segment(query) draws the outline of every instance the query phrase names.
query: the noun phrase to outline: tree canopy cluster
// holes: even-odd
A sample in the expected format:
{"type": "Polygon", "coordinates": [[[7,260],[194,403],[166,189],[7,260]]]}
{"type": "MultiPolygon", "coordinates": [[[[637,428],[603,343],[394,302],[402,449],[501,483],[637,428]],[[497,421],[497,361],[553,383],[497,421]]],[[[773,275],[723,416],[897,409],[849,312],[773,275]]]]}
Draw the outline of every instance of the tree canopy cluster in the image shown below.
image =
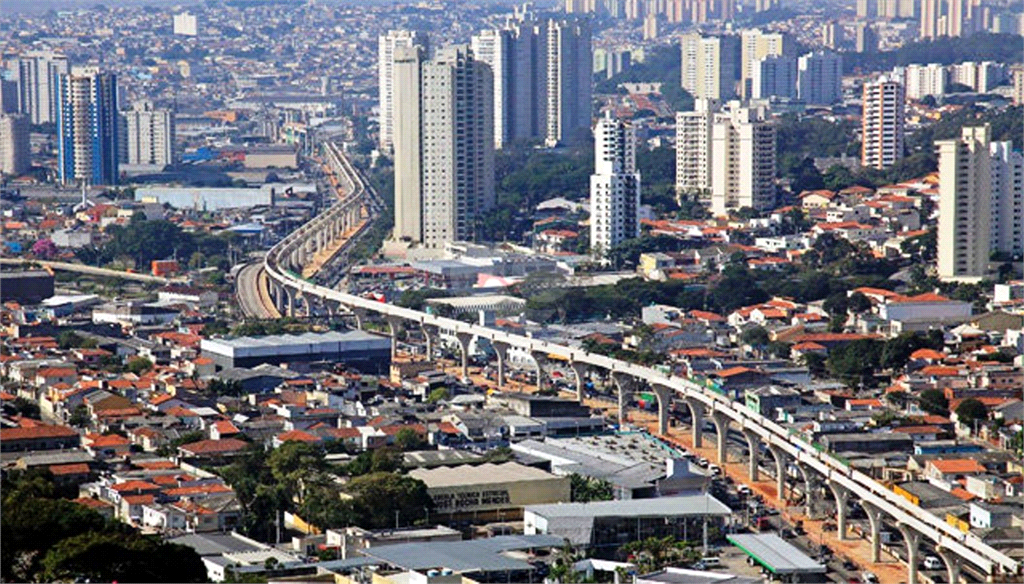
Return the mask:
{"type": "Polygon", "coordinates": [[[968,61],[993,61],[1005,63],[1016,63],[1022,60],[1021,49],[1022,40],[1019,35],[1004,34],[980,33],[965,37],[944,37],[907,43],[892,51],[873,51],[861,53],[843,53],[844,74],[859,71],[879,71],[916,63],[936,63],[947,65],[968,61]]]}
{"type": "Polygon", "coordinates": [[[181,263],[196,268],[215,266],[225,270],[230,268],[230,262],[226,255],[234,234],[209,235],[184,232],[178,225],[165,220],[145,220],[141,214],[136,214],[127,226],[111,226],[106,230],[111,239],[99,247],[83,247],[75,253],[79,259],[90,265],[105,265],[117,260],[126,260],[134,268],[147,269],[152,261],[177,257],[181,263]]]}
{"type": "Polygon", "coordinates": [[[92,509],[56,496],[53,476],[47,471],[14,471],[3,479],[2,520],[0,524],[3,544],[0,548],[0,572],[4,581],[120,581],[143,582],[206,582],[206,568],[193,548],[162,542],[158,537],[142,535],[126,524],[107,520],[92,509]]]}

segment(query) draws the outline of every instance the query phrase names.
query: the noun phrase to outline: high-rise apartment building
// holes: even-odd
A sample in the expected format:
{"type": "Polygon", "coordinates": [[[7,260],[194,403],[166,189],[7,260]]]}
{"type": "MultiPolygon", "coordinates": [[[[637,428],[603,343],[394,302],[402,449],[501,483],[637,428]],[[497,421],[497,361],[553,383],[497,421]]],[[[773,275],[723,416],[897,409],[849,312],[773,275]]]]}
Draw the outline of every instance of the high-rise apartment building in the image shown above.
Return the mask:
{"type": "Polygon", "coordinates": [[[74,68],[71,73],[57,76],[56,81],[59,99],[56,114],[58,141],[58,172],[61,183],[70,184],[82,181],[95,185],[112,185],[117,183],[119,163],[118,128],[119,115],[118,111],[116,74],[102,73],[94,67],[83,68],[74,68]]]}
{"type": "Polygon", "coordinates": [[[905,98],[904,87],[900,81],[891,77],[884,76],[878,80],[865,83],[863,88],[862,111],[862,149],[861,164],[866,167],[880,169],[887,168],[903,156],[905,132],[905,98]]]}
{"type": "Polygon", "coordinates": [[[404,30],[390,30],[386,34],[379,36],[378,43],[379,112],[379,146],[381,151],[385,153],[391,153],[393,145],[393,109],[394,105],[392,72],[393,64],[393,57],[396,47],[422,46],[429,53],[429,43],[427,35],[421,32],[404,30]]]}
{"type": "Polygon", "coordinates": [[[943,65],[934,63],[925,65],[913,64],[897,69],[896,73],[902,76],[908,99],[919,100],[929,95],[937,96],[945,94],[949,78],[949,72],[943,65]]]}
{"type": "Polygon", "coordinates": [[[797,67],[797,96],[807,104],[819,104],[828,105],[839,101],[842,97],[842,57],[837,53],[826,51],[816,51],[799,57],[797,67]]]}
{"type": "Polygon", "coordinates": [[[936,142],[939,160],[939,215],[937,241],[938,275],[942,280],[980,279],[986,274],[991,250],[992,194],[992,177],[990,147],[990,130],[988,126],[963,128],[961,138],[936,142]]]}
{"type": "Polygon", "coordinates": [[[754,62],[752,71],[750,98],[755,99],[783,98],[790,99],[797,97],[798,62],[796,58],[790,56],[770,55],[754,62]]]}
{"type": "Polygon", "coordinates": [[[834,50],[838,49],[843,43],[842,27],[835,21],[828,21],[822,25],[822,43],[824,47],[834,50]]]}
{"type": "Polygon", "coordinates": [[[552,146],[579,142],[588,136],[592,117],[592,35],[589,23],[575,20],[550,20],[547,26],[548,41],[547,46],[547,119],[546,144],[552,146]]]}
{"type": "Polygon", "coordinates": [[[32,124],[55,123],[57,116],[58,93],[55,80],[58,76],[69,73],[69,64],[66,56],[50,52],[28,52],[17,60],[18,97],[19,111],[28,114],[32,124]]]}
{"type": "Polygon", "coordinates": [[[476,59],[485,63],[491,67],[494,80],[494,126],[495,144],[498,149],[511,141],[532,140],[545,138],[547,129],[547,91],[548,59],[546,23],[525,18],[521,18],[508,22],[504,28],[484,31],[472,38],[471,46],[476,59]]]}
{"type": "Polygon", "coordinates": [[[611,248],[628,239],[638,237],[640,232],[639,217],[641,178],[635,166],[636,135],[632,126],[620,120],[613,119],[610,114],[598,121],[594,131],[595,170],[590,180],[590,241],[596,257],[603,258],[611,248]]]}
{"type": "Polygon", "coordinates": [[[1024,105],[1024,67],[1018,67],[1012,72],[1013,80],[1013,101],[1014,105],[1024,105]]]}
{"type": "Polygon", "coordinates": [[[424,47],[414,46],[396,47],[393,54],[392,84],[395,107],[393,121],[395,220],[393,240],[418,243],[423,241],[422,220],[423,215],[421,137],[423,129],[421,120],[422,106],[422,62],[426,57],[424,47]]]}
{"type": "Polygon", "coordinates": [[[703,36],[699,33],[690,33],[683,36],[681,42],[682,59],[681,72],[681,85],[695,98],[726,100],[734,96],[737,78],[740,72],[740,39],[734,35],[712,36],[703,36]]]}
{"type": "Polygon", "coordinates": [[[730,102],[728,111],[722,111],[719,102],[707,100],[696,100],[694,112],[677,112],[676,129],[676,187],[679,197],[695,198],[707,206],[718,216],[746,206],[758,211],[770,210],[776,203],[775,175],[776,157],[775,128],[763,119],[763,110],[740,107],[740,102],[730,102]]]}
{"type": "Polygon", "coordinates": [[[122,122],[125,128],[126,152],[123,161],[133,165],[153,165],[166,166],[174,163],[175,132],[173,112],[166,109],[156,109],[150,101],[142,101],[134,104],[133,109],[123,113],[122,122]]]}
{"type": "Polygon", "coordinates": [[[763,120],[763,112],[757,109],[740,107],[735,102],[727,113],[717,116],[712,128],[711,149],[712,153],[711,210],[714,215],[724,215],[730,211],[748,207],[759,212],[769,210],[774,207],[776,200],[775,176],[776,162],[775,128],[763,120]]]}
{"type": "Polygon", "coordinates": [[[752,82],[755,64],[766,57],[771,56],[780,56],[795,57],[795,44],[793,38],[786,33],[776,32],[770,33],[754,29],[741,32],[741,95],[745,98],[751,97],[753,93],[752,82]]]}
{"type": "Polygon", "coordinates": [[[407,47],[395,52],[395,182],[396,218],[395,239],[418,243],[430,248],[442,248],[446,242],[475,240],[477,223],[482,213],[493,206],[495,201],[492,73],[489,66],[473,59],[472,50],[466,45],[443,48],[432,59],[424,60],[421,48],[407,47]]]}
{"type": "Polygon", "coordinates": [[[184,36],[197,36],[198,32],[198,22],[196,16],[188,12],[184,12],[173,15],[172,28],[174,34],[184,36]]]}
{"type": "Polygon", "coordinates": [[[857,53],[875,51],[878,47],[878,36],[871,24],[864,22],[855,23],[855,49],[857,53]]]}
{"type": "Polygon", "coordinates": [[[1011,141],[990,143],[991,194],[991,250],[1015,258],[1024,257],[1024,155],[1014,150],[1011,141]]]}
{"type": "Polygon", "coordinates": [[[676,113],[676,182],[675,186],[678,197],[693,200],[694,198],[709,207],[711,203],[711,139],[714,116],[721,106],[717,101],[697,98],[695,102],[693,111],[676,113]]]}
{"type": "Polygon", "coordinates": [[[987,30],[991,22],[991,13],[988,7],[978,0],[921,0],[919,14],[920,18],[919,35],[920,39],[927,39],[945,36],[952,37],[960,37],[987,30]]]}
{"type": "Polygon", "coordinates": [[[31,164],[30,155],[29,123],[26,114],[0,114],[0,174],[4,174],[17,176],[23,174],[29,170],[31,164]]]}

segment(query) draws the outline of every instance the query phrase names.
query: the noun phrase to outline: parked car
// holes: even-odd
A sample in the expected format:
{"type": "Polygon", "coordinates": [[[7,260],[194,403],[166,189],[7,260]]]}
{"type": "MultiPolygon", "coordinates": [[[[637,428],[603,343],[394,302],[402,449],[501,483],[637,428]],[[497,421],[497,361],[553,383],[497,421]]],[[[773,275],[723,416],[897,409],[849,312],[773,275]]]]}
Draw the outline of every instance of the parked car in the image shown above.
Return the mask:
{"type": "Polygon", "coordinates": [[[924,568],[928,570],[940,570],[944,568],[944,565],[940,558],[933,556],[928,556],[924,558],[923,564],[924,568]]]}

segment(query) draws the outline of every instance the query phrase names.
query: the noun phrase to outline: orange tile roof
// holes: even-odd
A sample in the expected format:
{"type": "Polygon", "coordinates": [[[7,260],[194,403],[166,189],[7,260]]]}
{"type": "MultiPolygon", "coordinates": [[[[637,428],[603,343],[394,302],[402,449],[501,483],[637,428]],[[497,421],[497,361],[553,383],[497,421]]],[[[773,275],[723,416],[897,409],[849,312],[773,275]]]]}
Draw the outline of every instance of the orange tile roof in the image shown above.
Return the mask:
{"type": "Polygon", "coordinates": [[[22,440],[35,439],[72,437],[77,436],[77,432],[71,428],[66,426],[48,425],[39,424],[25,427],[9,428],[0,429],[0,441],[22,440]]]}
{"type": "Polygon", "coordinates": [[[212,454],[236,452],[246,448],[247,443],[241,440],[229,438],[218,440],[204,440],[180,446],[179,448],[197,455],[204,454],[212,454]]]}
{"type": "Polygon", "coordinates": [[[87,463],[73,463],[69,464],[53,465],[49,466],[49,471],[55,476],[61,476],[79,474],[90,474],[90,469],[87,463]]]}
{"type": "Polygon", "coordinates": [[[938,351],[927,348],[923,348],[915,351],[909,355],[911,359],[937,360],[940,361],[945,359],[946,355],[938,351]]]}
{"type": "Polygon", "coordinates": [[[929,461],[928,464],[932,465],[935,469],[944,474],[964,474],[985,473],[987,469],[975,460],[966,459],[940,459],[929,461]]]}
{"type": "Polygon", "coordinates": [[[160,489],[159,486],[150,482],[139,480],[131,480],[112,485],[111,489],[120,493],[134,491],[147,491],[152,490],[156,491],[160,489]]]}
{"type": "Polygon", "coordinates": [[[292,430],[281,433],[276,436],[277,440],[284,442],[291,441],[312,443],[320,441],[320,438],[304,431],[298,430],[292,430]]]}
{"type": "Polygon", "coordinates": [[[112,507],[110,503],[96,499],[85,497],[81,497],[72,500],[72,502],[94,509],[100,509],[112,507]]]}

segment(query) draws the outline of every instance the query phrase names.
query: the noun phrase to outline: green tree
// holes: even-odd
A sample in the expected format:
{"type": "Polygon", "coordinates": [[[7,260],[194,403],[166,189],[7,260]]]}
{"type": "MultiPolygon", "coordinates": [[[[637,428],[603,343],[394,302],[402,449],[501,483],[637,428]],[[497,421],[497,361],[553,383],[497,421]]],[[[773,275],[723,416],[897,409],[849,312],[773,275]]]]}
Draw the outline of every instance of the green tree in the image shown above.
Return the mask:
{"type": "Polygon", "coordinates": [[[879,366],[883,346],[880,342],[869,339],[860,339],[835,348],[830,350],[826,363],[830,374],[850,386],[871,386],[874,382],[874,372],[879,366]]]}
{"type": "Polygon", "coordinates": [[[64,500],[53,500],[37,497],[23,489],[18,489],[12,492],[5,488],[2,507],[3,520],[0,524],[0,538],[4,542],[0,549],[0,570],[5,581],[31,581],[41,569],[41,560],[51,548],[66,539],[85,533],[105,530],[106,520],[97,513],[81,505],[64,500]]]}
{"type": "Polygon", "coordinates": [[[975,398],[967,398],[957,406],[956,411],[958,421],[972,428],[977,424],[986,421],[988,417],[988,411],[984,404],[979,400],[975,398]]]}
{"type": "Polygon", "coordinates": [[[394,442],[396,447],[402,451],[411,451],[421,449],[426,445],[425,440],[414,429],[406,427],[401,429],[396,433],[394,442]]]}
{"type": "Polygon", "coordinates": [[[583,476],[577,473],[570,474],[571,488],[571,500],[575,502],[608,501],[614,499],[614,489],[612,484],[606,480],[583,476]]]}
{"type": "Polygon", "coordinates": [[[764,327],[758,326],[757,326],[746,329],[741,335],[741,339],[744,343],[756,348],[768,346],[770,340],[769,333],[764,327]]]}
{"type": "Polygon", "coordinates": [[[344,473],[350,476],[359,476],[374,473],[389,473],[401,470],[403,463],[403,457],[401,452],[394,448],[378,448],[371,451],[364,451],[344,467],[344,473]]]}
{"type": "Polygon", "coordinates": [[[936,389],[927,389],[921,392],[920,399],[920,407],[930,414],[948,416],[949,412],[949,403],[943,391],[936,389]]]}
{"type": "Polygon", "coordinates": [[[444,387],[436,388],[430,392],[427,398],[428,403],[437,403],[437,402],[449,399],[450,395],[448,389],[444,387]]]}
{"type": "Polygon", "coordinates": [[[306,521],[323,530],[351,525],[354,517],[352,502],[341,499],[341,492],[332,484],[322,481],[309,487],[305,498],[298,508],[299,515],[306,521]]]}
{"type": "Polygon", "coordinates": [[[127,371],[137,375],[140,375],[153,368],[153,364],[148,358],[138,356],[130,359],[126,365],[127,371]]]}
{"type": "Polygon", "coordinates": [[[206,568],[194,549],[186,546],[160,542],[157,538],[119,533],[90,532],[64,539],[48,551],[42,562],[44,579],[48,581],[66,581],[86,577],[89,581],[174,582],[205,582],[207,578],[206,568]]]}
{"type": "Polygon", "coordinates": [[[274,479],[278,485],[282,487],[289,498],[298,496],[300,501],[304,495],[303,488],[303,483],[326,469],[326,464],[323,451],[317,447],[304,442],[289,441],[272,451],[267,458],[267,464],[274,479]]]}
{"type": "Polygon", "coordinates": [[[379,472],[352,478],[346,486],[346,490],[353,496],[353,511],[358,525],[371,528],[386,528],[396,525],[396,516],[398,525],[411,525],[423,520],[433,503],[427,492],[426,485],[418,479],[393,473],[379,472]]]}

